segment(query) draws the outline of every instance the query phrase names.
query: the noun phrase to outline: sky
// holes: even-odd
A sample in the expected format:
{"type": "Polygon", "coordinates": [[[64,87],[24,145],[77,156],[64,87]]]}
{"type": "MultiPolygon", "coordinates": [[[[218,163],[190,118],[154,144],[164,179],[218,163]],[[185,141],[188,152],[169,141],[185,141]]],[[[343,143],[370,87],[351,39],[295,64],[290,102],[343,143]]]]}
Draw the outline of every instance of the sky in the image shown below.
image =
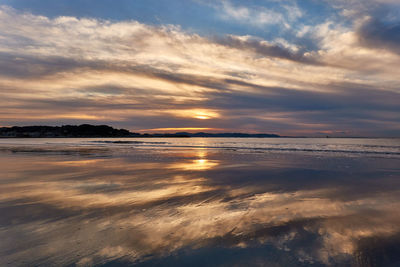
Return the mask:
{"type": "Polygon", "coordinates": [[[105,124],[138,132],[176,132],[185,131],[271,133],[293,136],[365,136],[400,137],[400,0],[200,0],[0,0],[0,126],[91,124],[105,124]]]}

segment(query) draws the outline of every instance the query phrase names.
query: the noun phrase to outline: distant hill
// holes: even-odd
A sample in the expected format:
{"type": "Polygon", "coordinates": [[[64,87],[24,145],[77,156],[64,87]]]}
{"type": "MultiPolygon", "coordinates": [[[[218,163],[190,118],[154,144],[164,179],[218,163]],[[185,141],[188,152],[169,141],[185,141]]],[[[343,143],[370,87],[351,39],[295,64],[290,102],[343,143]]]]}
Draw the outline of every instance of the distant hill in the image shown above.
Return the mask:
{"type": "Polygon", "coordinates": [[[24,126],[20,127],[16,126],[12,127],[4,127],[0,128],[0,138],[61,138],[110,137],[237,137],[244,138],[255,137],[259,138],[280,137],[279,135],[273,134],[259,134],[237,133],[206,133],[202,132],[196,133],[181,132],[177,133],[160,133],[146,134],[134,133],[124,129],[118,129],[105,125],[95,125],[84,124],[80,125],[48,126],[24,126]]]}
{"type": "Polygon", "coordinates": [[[105,125],[95,125],[83,124],[78,126],[72,125],[67,125],[59,127],[57,126],[26,126],[20,127],[16,126],[12,127],[6,127],[0,128],[0,137],[35,138],[67,137],[130,137],[132,133],[127,130],[123,129],[115,129],[112,127],[105,125]]]}
{"type": "Polygon", "coordinates": [[[239,133],[206,133],[202,132],[196,133],[190,133],[183,132],[179,133],[175,133],[178,134],[183,135],[187,135],[190,137],[227,137],[246,138],[265,138],[276,137],[280,137],[279,135],[273,134],[259,133],[259,134],[239,133]]]}

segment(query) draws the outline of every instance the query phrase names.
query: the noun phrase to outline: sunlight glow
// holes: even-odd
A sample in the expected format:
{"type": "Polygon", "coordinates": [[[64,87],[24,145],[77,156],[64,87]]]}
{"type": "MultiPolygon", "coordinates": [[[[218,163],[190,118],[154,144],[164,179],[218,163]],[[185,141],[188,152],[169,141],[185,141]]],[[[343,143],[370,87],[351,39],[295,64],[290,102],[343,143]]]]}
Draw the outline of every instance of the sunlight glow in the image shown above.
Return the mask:
{"type": "Polygon", "coordinates": [[[219,161],[214,160],[202,159],[196,159],[194,160],[174,163],[169,166],[169,168],[173,169],[190,170],[195,170],[195,171],[212,169],[218,166],[219,165],[219,161]]]}
{"type": "Polygon", "coordinates": [[[205,109],[182,109],[178,110],[174,109],[171,109],[164,112],[170,114],[175,117],[178,117],[191,118],[203,120],[217,118],[221,117],[219,113],[215,110],[205,109]]]}
{"type": "Polygon", "coordinates": [[[194,113],[194,118],[203,120],[215,118],[221,117],[220,116],[217,112],[208,110],[189,110],[189,112],[194,113]]]}
{"type": "Polygon", "coordinates": [[[216,128],[206,128],[188,127],[185,127],[181,128],[161,128],[145,129],[140,131],[195,131],[212,130],[220,130],[216,128]]]}
{"type": "Polygon", "coordinates": [[[202,119],[210,119],[210,117],[202,115],[198,115],[193,118],[202,119]]]}

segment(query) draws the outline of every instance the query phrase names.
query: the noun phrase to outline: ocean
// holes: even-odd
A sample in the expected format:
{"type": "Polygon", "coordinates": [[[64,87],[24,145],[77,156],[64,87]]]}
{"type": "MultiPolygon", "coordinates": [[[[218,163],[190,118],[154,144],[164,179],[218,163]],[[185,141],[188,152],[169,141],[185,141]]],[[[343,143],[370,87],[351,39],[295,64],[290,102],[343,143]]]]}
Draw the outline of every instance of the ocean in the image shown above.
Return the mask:
{"type": "Polygon", "coordinates": [[[74,138],[33,139],[0,139],[0,266],[260,266],[400,266],[400,139],[330,138],[74,138]]]}

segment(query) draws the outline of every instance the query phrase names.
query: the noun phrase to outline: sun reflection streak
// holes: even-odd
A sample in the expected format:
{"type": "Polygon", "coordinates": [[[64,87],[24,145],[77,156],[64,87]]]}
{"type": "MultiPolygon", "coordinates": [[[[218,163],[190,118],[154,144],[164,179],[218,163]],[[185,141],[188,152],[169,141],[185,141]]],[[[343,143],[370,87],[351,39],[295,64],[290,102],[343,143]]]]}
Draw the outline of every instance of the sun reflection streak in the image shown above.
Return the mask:
{"type": "MultiPolygon", "coordinates": [[[[207,150],[202,148],[197,148],[195,155],[198,158],[191,160],[186,160],[179,162],[175,162],[169,165],[168,168],[174,169],[189,170],[194,170],[199,171],[213,169],[217,167],[220,163],[220,161],[218,160],[213,160],[207,159],[207,150]]],[[[206,140],[201,144],[205,146],[207,142],[207,140],[206,140]]]]}
{"type": "Polygon", "coordinates": [[[198,170],[196,171],[212,169],[218,166],[219,165],[219,161],[215,160],[201,159],[196,159],[194,160],[190,160],[186,162],[182,162],[174,163],[169,165],[168,168],[186,170],[198,170]]]}

